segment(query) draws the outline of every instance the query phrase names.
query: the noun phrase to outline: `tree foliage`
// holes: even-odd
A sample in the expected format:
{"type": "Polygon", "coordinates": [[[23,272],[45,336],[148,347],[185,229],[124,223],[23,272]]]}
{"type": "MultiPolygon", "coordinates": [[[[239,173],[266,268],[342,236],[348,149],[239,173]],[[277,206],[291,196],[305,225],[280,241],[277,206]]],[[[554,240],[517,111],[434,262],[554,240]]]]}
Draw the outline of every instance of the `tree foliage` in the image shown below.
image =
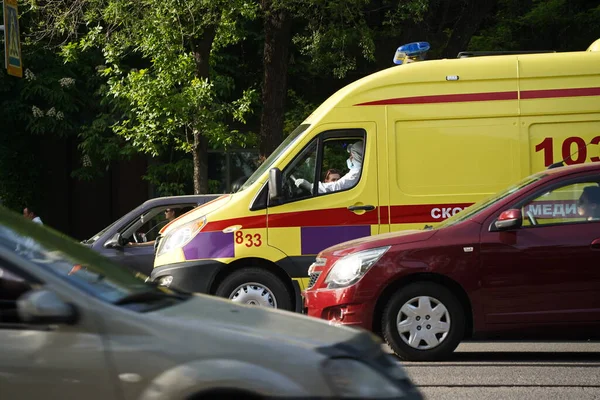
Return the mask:
{"type": "Polygon", "coordinates": [[[573,51],[584,50],[596,39],[600,38],[600,4],[594,0],[536,0],[525,2],[517,0],[499,0],[496,13],[488,15],[485,27],[471,39],[470,45],[472,49],[499,50],[542,50],[573,51]]]}
{"type": "Polygon", "coordinates": [[[427,39],[433,47],[429,57],[455,57],[458,50],[583,50],[600,35],[600,4],[591,0],[227,0],[20,0],[25,77],[19,80],[0,71],[0,196],[14,208],[35,198],[37,183],[47,177],[36,161],[44,149],[36,145],[45,140],[74,140],[78,145],[74,165],[75,178],[94,180],[115,161],[141,152],[151,160],[145,179],[163,194],[181,194],[188,191],[192,180],[196,191],[207,192],[211,183],[207,175],[207,152],[209,148],[258,147],[260,138],[265,154],[329,95],[351,81],[391,65],[394,49],[402,43],[427,39]],[[269,46],[278,46],[279,51],[271,54],[269,46]],[[267,91],[279,91],[269,98],[267,91]]]}
{"type": "MultiPolygon", "coordinates": [[[[25,204],[30,204],[39,210],[44,209],[44,202],[38,191],[41,181],[52,178],[41,166],[39,161],[46,149],[41,145],[50,141],[67,141],[80,135],[85,126],[95,121],[101,99],[95,95],[91,82],[95,80],[95,74],[90,71],[92,67],[85,63],[65,65],[55,49],[49,49],[34,36],[35,19],[30,12],[23,12],[21,18],[21,44],[25,70],[22,79],[7,75],[5,70],[0,71],[0,119],[2,123],[0,127],[0,196],[3,200],[3,204],[14,209],[20,209],[25,204]]],[[[80,161],[75,161],[76,169],[83,166],[83,153],[79,153],[80,161]]]]}
{"type": "Polygon", "coordinates": [[[101,4],[95,3],[92,12],[84,13],[85,24],[93,27],[76,42],[71,42],[63,47],[63,55],[70,60],[76,59],[88,49],[101,49],[104,60],[99,72],[107,81],[107,94],[120,102],[121,116],[111,129],[137,150],[155,157],[171,148],[193,154],[195,193],[208,191],[207,160],[208,145],[226,148],[233,145],[247,145],[253,138],[229,127],[232,122],[244,123],[256,97],[256,90],[252,86],[237,91],[233,78],[220,73],[210,62],[212,50],[224,49],[240,40],[243,34],[236,22],[238,18],[254,18],[257,6],[243,1],[169,0],[165,1],[149,0],[140,1],[110,0],[101,4]]]}

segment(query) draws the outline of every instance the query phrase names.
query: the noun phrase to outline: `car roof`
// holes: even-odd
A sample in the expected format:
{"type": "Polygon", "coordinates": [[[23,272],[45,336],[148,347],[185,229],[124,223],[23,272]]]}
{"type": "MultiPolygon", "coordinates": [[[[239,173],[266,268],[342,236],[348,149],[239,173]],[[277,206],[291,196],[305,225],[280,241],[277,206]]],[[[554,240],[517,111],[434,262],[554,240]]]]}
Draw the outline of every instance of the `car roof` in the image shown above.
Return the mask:
{"type": "Polygon", "coordinates": [[[173,204],[190,203],[195,203],[202,204],[223,195],[221,194],[206,194],[202,195],[192,195],[172,196],[168,196],[153,198],[148,200],[143,203],[144,206],[151,205],[173,204]]]}

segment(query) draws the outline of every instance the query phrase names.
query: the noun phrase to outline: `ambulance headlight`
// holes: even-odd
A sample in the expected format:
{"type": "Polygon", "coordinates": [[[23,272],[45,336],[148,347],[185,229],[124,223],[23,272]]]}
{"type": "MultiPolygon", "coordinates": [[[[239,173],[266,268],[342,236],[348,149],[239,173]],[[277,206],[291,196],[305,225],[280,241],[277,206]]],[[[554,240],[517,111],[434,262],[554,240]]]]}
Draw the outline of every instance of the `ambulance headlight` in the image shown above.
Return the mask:
{"type": "Polygon", "coordinates": [[[333,266],[326,277],[325,282],[329,289],[346,287],[355,283],[363,277],[367,272],[388,250],[390,246],[376,248],[362,251],[348,255],[338,260],[333,266]]]}
{"type": "Polygon", "coordinates": [[[175,249],[183,247],[186,244],[203,228],[206,223],[206,217],[203,216],[174,229],[171,232],[167,233],[161,241],[157,253],[157,257],[175,249]]]}

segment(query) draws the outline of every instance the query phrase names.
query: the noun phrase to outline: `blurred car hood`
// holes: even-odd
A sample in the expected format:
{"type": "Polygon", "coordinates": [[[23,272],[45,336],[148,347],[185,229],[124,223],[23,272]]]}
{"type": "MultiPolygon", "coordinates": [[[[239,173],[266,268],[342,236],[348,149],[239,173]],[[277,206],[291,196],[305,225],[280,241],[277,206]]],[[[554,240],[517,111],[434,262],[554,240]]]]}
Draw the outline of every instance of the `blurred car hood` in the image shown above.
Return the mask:
{"type": "MultiPolygon", "coordinates": [[[[324,320],[308,317],[301,314],[255,306],[238,305],[229,300],[207,295],[197,294],[190,299],[178,305],[155,311],[151,313],[165,321],[170,320],[169,324],[173,327],[173,334],[180,332],[184,337],[191,332],[182,332],[189,329],[202,330],[202,341],[208,337],[240,341],[244,337],[248,340],[267,340],[270,345],[276,346],[277,342],[291,344],[313,349],[340,343],[340,342],[363,343],[358,347],[365,347],[380,346],[380,341],[370,332],[352,328],[331,326],[324,320]]],[[[189,341],[190,336],[186,336],[184,341],[189,341]]]]}

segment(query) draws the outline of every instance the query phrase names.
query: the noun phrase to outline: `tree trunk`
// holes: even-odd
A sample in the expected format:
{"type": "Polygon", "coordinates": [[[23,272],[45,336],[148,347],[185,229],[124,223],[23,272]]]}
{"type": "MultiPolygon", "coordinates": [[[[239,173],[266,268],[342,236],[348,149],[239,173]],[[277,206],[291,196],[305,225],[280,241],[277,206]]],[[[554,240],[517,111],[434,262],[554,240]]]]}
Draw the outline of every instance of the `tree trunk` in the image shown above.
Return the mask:
{"type": "MultiPolygon", "coordinates": [[[[193,172],[193,178],[194,194],[207,194],[209,189],[208,180],[208,141],[201,131],[195,126],[193,129],[193,142],[192,151],[194,171],[193,172]]],[[[191,46],[196,65],[196,77],[204,79],[210,80],[210,73],[209,62],[212,46],[216,33],[216,24],[206,28],[202,37],[197,41],[192,41],[191,46]]]]}
{"type": "Polygon", "coordinates": [[[272,0],[262,0],[262,6],[264,13],[264,28],[265,34],[263,64],[264,72],[262,95],[262,103],[263,107],[261,117],[259,153],[261,158],[266,157],[281,143],[284,120],[284,105],[287,89],[287,75],[289,60],[289,46],[291,38],[291,20],[287,11],[283,9],[278,9],[273,6],[272,0]]]}
{"type": "Polygon", "coordinates": [[[207,194],[209,189],[208,184],[208,141],[198,130],[194,130],[193,133],[194,141],[192,150],[194,169],[193,174],[194,194],[207,194]]]}
{"type": "Polygon", "coordinates": [[[466,6],[452,29],[452,33],[449,38],[445,49],[443,53],[443,57],[450,58],[455,58],[460,51],[466,50],[472,36],[477,31],[484,20],[492,11],[497,4],[497,0],[469,0],[466,6]]]}

